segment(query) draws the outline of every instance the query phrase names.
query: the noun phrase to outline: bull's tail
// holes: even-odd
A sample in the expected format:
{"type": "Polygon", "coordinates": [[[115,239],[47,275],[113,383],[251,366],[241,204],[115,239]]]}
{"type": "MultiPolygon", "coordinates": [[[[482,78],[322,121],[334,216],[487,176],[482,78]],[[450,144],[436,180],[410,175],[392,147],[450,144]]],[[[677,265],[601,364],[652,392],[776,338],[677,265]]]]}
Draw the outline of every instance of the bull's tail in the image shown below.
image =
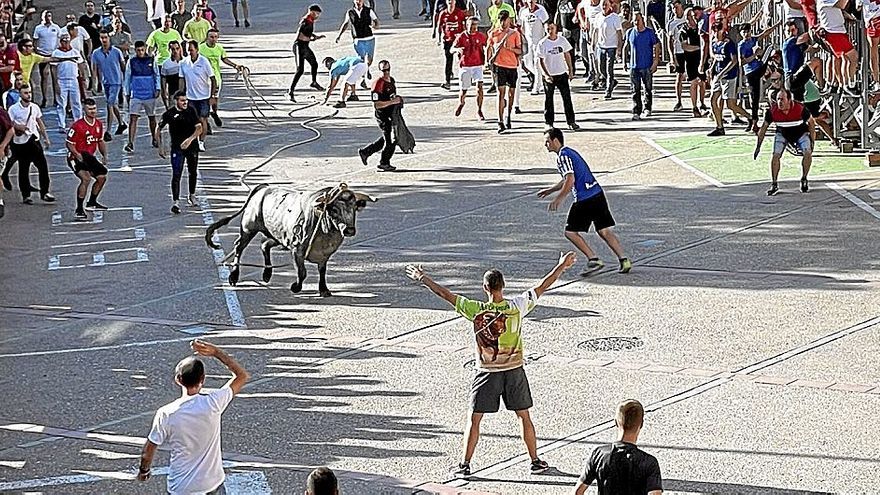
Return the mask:
{"type": "Polygon", "coordinates": [[[204,238],[207,245],[213,249],[220,249],[220,246],[213,241],[214,232],[220,228],[225,226],[231,222],[236,217],[242,214],[249,203],[254,194],[264,188],[269,187],[265,184],[260,184],[251,191],[243,206],[238,211],[232,215],[224,217],[207,227],[205,236],[204,238]]]}

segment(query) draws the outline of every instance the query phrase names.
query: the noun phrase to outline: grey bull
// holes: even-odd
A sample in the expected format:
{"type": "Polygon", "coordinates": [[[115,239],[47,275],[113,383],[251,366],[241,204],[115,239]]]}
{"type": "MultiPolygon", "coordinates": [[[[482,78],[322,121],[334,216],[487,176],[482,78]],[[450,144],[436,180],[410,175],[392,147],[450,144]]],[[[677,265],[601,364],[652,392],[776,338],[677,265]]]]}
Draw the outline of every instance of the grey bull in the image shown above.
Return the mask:
{"type": "Polygon", "coordinates": [[[262,277],[265,282],[270,282],[273,269],[270,256],[270,249],[280,246],[291,250],[297,269],[297,281],[290,285],[291,292],[297,293],[302,290],[302,284],[307,275],[305,260],[317,264],[319,275],[319,292],[324,298],[332,295],[326,284],[326,270],[328,261],[341,245],[345,237],[356,236],[356,214],[369,202],[376,202],[370,196],[349,190],[344,183],[332,188],[328,187],[314,192],[301,192],[261,185],[252,190],[244,205],[235,214],[223,218],[210,225],[206,231],[205,240],[209,247],[219,249],[212,239],[215,231],[228,224],[236,217],[241,215],[239,235],[233,246],[233,265],[228,278],[229,285],[237,285],[240,273],[239,266],[242,252],[259,232],[267,237],[261,246],[265,264],[262,277]]]}

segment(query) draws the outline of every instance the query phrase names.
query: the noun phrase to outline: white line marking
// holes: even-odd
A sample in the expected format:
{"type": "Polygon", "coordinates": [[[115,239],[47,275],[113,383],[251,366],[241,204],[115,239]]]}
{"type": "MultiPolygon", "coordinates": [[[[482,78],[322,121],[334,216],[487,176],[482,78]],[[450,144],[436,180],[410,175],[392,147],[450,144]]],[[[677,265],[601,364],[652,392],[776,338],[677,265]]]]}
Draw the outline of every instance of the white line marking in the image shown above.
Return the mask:
{"type": "Polygon", "coordinates": [[[91,223],[95,224],[104,222],[103,221],[103,217],[104,215],[103,211],[97,211],[93,212],[93,218],[91,223]]]}
{"type": "Polygon", "coordinates": [[[103,266],[105,261],[105,257],[103,252],[98,252],[93,254],[93,261],[92,266],[103,266]]]}
{"type": "Polygon", "coordinates": [[[716,179],[688,164],[669,151],[664,148],[649,138],[641,136],[642,140],[670,159],[670,160],[711,184],[717,187],[724,187],[725,185],[716,179]]]}
{"type": "Polygon", "coordinates": [[[879,220],[880,220],[880,212],[868,204],[839,185],[838,184],[829,182],[830,183],[826,183],[827,187],[836,192],[857,206],[879,220]]]}
{"type": "Polygon", "coordinates": [[[48,266],[48,270],[55,270],[60,268],[60,258],[57,256],[51,256],[49,260],[48,266]]]}
{"type": "Polygon", "coordinates": [[[146,236],[144,228],[134,228],[134,238],[128,238],[112,240],[96,241],[77,243],[72,243],[53,245],[51,247],[52,249],[56,249],[80,247],[110,244],[143,241],[146,236]]]}
{"type": "Polygon", "coordinates": [[[62,222],[62,216],[60,212],[57,211],[52,213],[52,225],[55,226],[60,225],[62,222]]]}
{"type": "Polygon", "coordinates": [[[27,461],[0,461],[0,466],[12,468],[17,469],[21,469],[25,466],[26,462],[27,461]]]}
{"type": "MultiPolygon", "coordinates": [[[[213,249],[212,252],[215,264],[217,264],[218,276],[222,285],[225,299],[230,317],[234,326],[241,327],[246,327],[246,322],[237,294],[226,285],[229,274],[229,270],[227,266],[222,263],[226,253],[221,249],[213,249]]],[[[213,215],[210,211],[211,206],[204,192],[201,179],[197,180],[197,189],[199,206],[202,211],[202,216],[204,227],[211,225],[214,221],[213,215]]],[[[212,240],[219,245],[221,241],[215,232],[212,240]]]]}

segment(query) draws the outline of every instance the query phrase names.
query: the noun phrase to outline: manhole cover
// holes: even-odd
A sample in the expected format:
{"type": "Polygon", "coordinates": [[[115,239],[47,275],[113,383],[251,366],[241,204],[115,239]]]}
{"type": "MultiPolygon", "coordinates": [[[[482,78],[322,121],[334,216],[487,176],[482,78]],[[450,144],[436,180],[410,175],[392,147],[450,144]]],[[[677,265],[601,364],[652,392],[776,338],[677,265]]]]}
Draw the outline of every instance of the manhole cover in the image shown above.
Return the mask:
{"type": "Polygon", "coordinates": [[[580,349],[592,351],[623,351],[630,350],[643,346],[643,341],[637,337],[616,337],[606,337],[591,339],[580,343],[576,346],[580,349]]]}

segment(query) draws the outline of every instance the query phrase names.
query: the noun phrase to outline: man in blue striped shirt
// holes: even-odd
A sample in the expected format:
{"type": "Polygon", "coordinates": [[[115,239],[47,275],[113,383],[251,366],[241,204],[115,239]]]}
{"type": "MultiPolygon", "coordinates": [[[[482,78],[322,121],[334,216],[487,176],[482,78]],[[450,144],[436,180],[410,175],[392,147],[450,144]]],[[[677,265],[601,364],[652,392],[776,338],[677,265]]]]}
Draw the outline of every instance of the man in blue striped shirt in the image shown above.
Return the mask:
{"type": "Polygon", "coordinates": [[[541,199],[557,192],[555,197],[548,207],[549,211],[556,211],[570,190],[575,201],[570,207],[565,228],[565,237],[588,257],[588,271],[601,268],[605,265],[597,254],[587,243],[580,232],[587,232],[593,224],[597,233],[606,243],[619,259],[619,273],[628,273],[632,267],[631,261],[625,256],[619,240],[612,230],[615,223],[603,191],[585,161],[577,151],[564,145],[564,136],[561,130],[554,128],[545,131],[545,145],[548,151],[557,154],[557,168],[563,179],[552,187],[541,190],[538,195],[541,199]]]}

